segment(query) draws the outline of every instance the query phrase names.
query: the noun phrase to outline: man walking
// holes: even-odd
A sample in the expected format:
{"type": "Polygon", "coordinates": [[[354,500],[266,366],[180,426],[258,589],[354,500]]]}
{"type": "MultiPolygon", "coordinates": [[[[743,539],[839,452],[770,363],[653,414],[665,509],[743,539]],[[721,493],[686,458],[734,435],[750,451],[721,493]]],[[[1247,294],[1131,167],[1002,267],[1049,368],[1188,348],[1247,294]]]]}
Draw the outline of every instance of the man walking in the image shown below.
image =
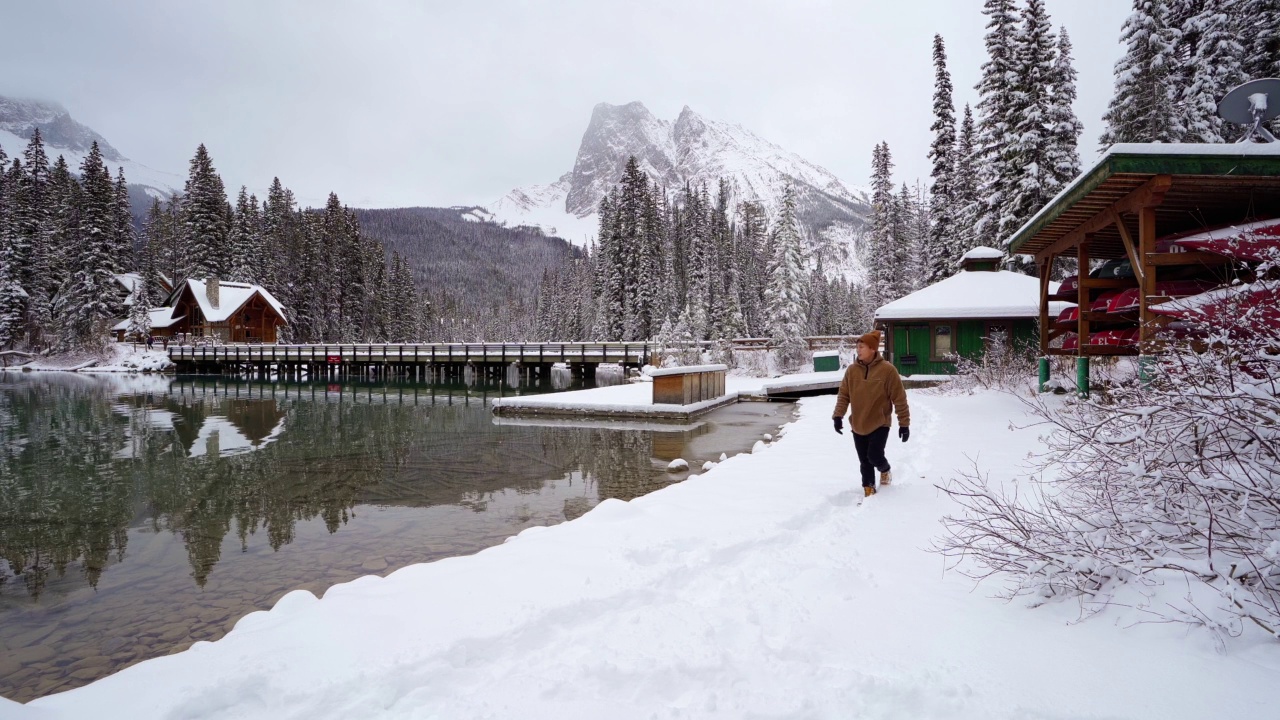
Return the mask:
{"type": "Polygon", "coordinates": [[[834,430],[843,435],[843,415],[850,409],[851,428],[859,461],[864,496],[870,496],[876,493],[875,471],[879,471],[881,486],[891,484],[891,468],[885,456],[885,447],[891,427],[892,413],[896,410],[899,428],[898,435],[903,443],[909,439],[909,410],[905,391],[896,368],[879,355],[881,333],[875,329],[859,337],[856,347],[857,361],[848,367],[842,380],[833,416],[834,430]]]}

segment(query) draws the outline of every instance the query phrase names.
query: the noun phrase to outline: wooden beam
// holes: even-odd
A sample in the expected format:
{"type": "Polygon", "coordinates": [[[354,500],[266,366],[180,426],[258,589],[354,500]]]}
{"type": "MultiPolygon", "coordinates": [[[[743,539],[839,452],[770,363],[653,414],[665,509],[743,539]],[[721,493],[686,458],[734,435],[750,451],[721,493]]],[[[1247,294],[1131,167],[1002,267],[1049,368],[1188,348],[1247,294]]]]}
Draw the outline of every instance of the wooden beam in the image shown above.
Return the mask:
{"type": "Polygon", "coordinates": [[[1136,249],[1132,238],[1119,213],[1112,209],[1111,214],[1115,226],[1117,230],[1136,277],[1140,285],[1142,284],[1143,274],[1143,266],[1136,249]]]}
{"type": "Polygon", "coordinates": [[[1113,213],[1135,213],[1145,207],[1156,207],[1163,202],[1165,193],[1172,187],[1172,177],[1168,175],[1156,175],[1120,199],[1111,204],[1045,248],[1036,253],[1037,258],[1054,254],[1061,254],[1076,246],[1087,236],[1106,228],[1114,222],[1112,218],[1113,213]]]}

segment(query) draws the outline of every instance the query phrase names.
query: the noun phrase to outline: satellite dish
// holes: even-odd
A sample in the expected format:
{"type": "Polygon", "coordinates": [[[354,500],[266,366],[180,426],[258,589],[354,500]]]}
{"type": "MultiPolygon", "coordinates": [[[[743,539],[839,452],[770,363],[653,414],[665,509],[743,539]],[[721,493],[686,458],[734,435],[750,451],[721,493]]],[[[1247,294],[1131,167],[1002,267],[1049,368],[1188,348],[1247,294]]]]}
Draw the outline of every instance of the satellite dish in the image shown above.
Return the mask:
{"type": "Polygon", "coordinates": [[[1273,142],[1277,139],[1263,125],[1280,114],[1280,78],[1264,78],[1247,82],[1231,90],[1218,104],[1218,113],[1224,120],[1249,127],[1249,131],[1239,142],[1273,142]]]}

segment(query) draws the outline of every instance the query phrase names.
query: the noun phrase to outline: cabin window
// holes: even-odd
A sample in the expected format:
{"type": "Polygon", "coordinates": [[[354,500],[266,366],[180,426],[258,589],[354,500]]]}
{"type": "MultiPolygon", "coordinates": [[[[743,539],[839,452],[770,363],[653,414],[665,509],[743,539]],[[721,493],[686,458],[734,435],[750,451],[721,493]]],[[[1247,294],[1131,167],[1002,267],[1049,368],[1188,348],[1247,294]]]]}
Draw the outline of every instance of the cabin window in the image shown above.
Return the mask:
{"type": "Polygon", "coordinates": [[[939,324],[932,327],[932,361],[939,362],[949,362],[954,361],[953,355],[955,351],[954,340],[955,335],[953,326],[949,324],[939,324]]]}
{"type": "Polygon", "coordinates": [[[1010,325],[1007,323],[989,323],[987,326],[986,339],[986,348],[1000,347],[1006,350],[1012,347],[1012,334],[1010,325]]]}

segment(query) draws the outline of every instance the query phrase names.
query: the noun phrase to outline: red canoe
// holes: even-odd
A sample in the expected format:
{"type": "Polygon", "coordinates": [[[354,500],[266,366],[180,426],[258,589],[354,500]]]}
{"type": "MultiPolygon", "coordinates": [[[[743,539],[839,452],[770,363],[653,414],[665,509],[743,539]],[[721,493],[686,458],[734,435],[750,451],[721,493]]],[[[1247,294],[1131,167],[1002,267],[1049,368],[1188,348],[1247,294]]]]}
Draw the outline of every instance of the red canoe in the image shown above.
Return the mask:
{"type": "Polygon", "coordinates": [[[1201,231],[1173,238],[1175,243],[1190,250],[1203,250],[1235,259],[1254,262],[1280,259],[1280,220],[1271,219],[1201,231]]]}

